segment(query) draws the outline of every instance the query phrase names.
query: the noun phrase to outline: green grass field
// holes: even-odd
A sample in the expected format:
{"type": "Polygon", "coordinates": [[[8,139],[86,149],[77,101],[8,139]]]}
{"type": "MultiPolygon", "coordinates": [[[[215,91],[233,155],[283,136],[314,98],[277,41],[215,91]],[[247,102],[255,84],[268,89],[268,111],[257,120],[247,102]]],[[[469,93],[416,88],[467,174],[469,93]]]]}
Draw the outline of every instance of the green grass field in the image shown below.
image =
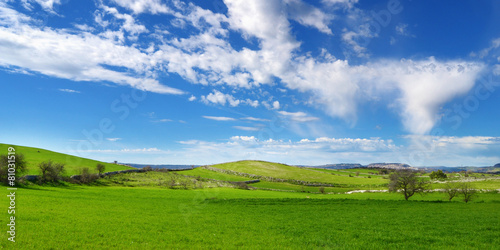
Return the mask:
{"type": "MultiPolygon", "coordinates": [[[[320,192],[320,187],[264,180],[244,186],[233,183],[254,179],[236,174],[223,173],[204,168],[172,172],[125,173],[102,178],[89,185],[77,185],[63,182],[44,186],[27,182],[16,190],[16,243],[9,242],[6,235],[0,242],[0,247],[10,249],[240,249],[333,249],[337,248],[374,249],[497,249],[500,244],[500,194],[495,191],[482,192],[469,203],[464,203],[459,196],[449,203],[445,193],[435,192],[414,196],[407,202],[400,193],[360,193],[348,194],[344,192],[359,189],[386,189],[387,175],[375,175],[371,178],[366,178],[371,173],[367,169],[329,170],[308,169],[267,162],[241,161],[216,165],[212,167],[257,175],[314,182],[342,184],[346,187],[324,187],[324,194],[320,192]],[[356,172],[360,172],[359,177],[352,177],[356,172]]],[[[16,146],[16,152],[24,153],[30,165],[30,173],[35,173],[37,163],[51,159],[55,162],[66,163],[67,168],[76,173],[81,166],[94,165],[99,162],[39,149],[16,146]]],[[[500,190],[500,179],[489,178],[473,182],[477,189],[500,190]]],[[[6,212],[10,202],[5,196],[0,202],[5,209],[0,222],[6,225],[10,215],[6,212]]],[[[433,183],[432,188],[443,188],[443,183],[433,183]]],[[[125,168],[110,163],[106,168],[110,167],[125,168]]],[[[0,150],[6,151],[7,145],[2,144],[0,150]]]]}
{"type": "MultiPolygon", "coordinates": [[[[39,174],[38,164],[44,161],[51,160],[58,163],[65,163],[66,175],[72,175],[79,174],[82,168],[87,167],[92,171],[94,171],[98,163],[105,165],[106,172],[116,171],[121,170],[129,169],[133,169],[133,168],[125,166],[102,162],[84,158],[74,156],[37,148],[12,145],[16,149],[16,154],[23,154],[27,163],[28,171],[24,174],[35,175],[39,174]]],[[[0,154],[7,154],[8,149],[11,145],[7,144],[0,144],[0,154]]]]}
{"type": "MultiPolygon", "coordinates": [[[[462,202],[436,202],[438,195],[425,196],[411,201],[403,201],[399,195],[383,194],[324,195],[221,188],[186,190],[144,187],[107,187],[68,186],[64,187],[36,187],[19,189],[17,193],[17,242],[12,244],[4,238],[1,242],[2,248],[31,249],[51,249],[55,248],[76,249],[159,249],[170,248],[195,249],[202,248],[225,249],[245,248],[250,249],[284,249],[342,248],[429,249],[438,248],[493,249],[500,245],[500,215],[499,210],[500,200],[498,195],[484,194],[480,200],[466,204],[462,202]]],[[[2,204],[7,205],[4,198],[2,204]]],[[[6,212],[2,219],[7,218],[6,212]]]]}

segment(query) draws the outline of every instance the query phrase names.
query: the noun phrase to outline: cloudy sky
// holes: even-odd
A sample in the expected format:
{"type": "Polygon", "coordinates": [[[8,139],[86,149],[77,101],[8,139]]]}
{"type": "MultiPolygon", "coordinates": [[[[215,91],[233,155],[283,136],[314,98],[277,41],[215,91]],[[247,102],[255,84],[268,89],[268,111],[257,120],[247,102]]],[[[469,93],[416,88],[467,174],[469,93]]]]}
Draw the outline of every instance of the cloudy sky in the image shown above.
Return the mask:
{"type": "Polygon", "coordinates": [[[361,0],[206,0],[188,1],[166,0],[0,0],[0,97],[2,101],[0,128],[0,142],[43,148],[101,160],[153,164],[207,164],[246,159],[254,159],[295,164],[401,162],[416,166],[488,166],[500,162],[500,10],[499,1],[361,0]]]}

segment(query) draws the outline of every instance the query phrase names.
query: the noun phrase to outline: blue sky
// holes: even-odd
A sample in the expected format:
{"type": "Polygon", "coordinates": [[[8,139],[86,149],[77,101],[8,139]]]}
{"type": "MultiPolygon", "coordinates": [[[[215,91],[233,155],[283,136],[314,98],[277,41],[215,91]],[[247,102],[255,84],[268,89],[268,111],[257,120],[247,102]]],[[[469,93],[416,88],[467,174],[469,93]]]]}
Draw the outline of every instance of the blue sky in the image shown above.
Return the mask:
{"type": "Polygon", "coordinates": [[[500,162],[500,10],[498,1],[421,1],[399,0],[370,1],[356,0],[328,0],[312,1],[290,0],[218,1],[110,0],[81,1],[67,0],[0,0],[0,97],[2,101],[0,142],[38,147],[100,160],[154,164],[207,164],[246,159],[266,160],[291,164],[305,164],[400,162],[416,166],[489,166],[500,162]]]}

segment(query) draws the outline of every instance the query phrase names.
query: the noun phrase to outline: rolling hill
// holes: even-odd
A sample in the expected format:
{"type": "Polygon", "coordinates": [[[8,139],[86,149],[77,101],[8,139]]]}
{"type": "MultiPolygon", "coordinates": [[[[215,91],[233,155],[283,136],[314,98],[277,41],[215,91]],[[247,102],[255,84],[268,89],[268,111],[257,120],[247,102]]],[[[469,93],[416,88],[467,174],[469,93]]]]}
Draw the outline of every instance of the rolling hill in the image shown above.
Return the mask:
{"type": "Polygon", "coordinates": [[[23,154],[27,162],[27,169],[26,175],[35,175],[39,174],[38,168],[38,164],[45,161],[51,160],[58,163],[64,163],[65,165],[66,175],[70,175],[79,174],[82,168],[87,167],[92,171],[93,171],[98,163],[104,164],[106,168],[106,172],[116,171],[120,170],[133,169],[132,167],[103,162],[56,152],[38,148],[14,145],[0,143],[0,154],[5,154],[8,152],[8,148],[12,146],[16,149],[16,154],[23,154]]]}

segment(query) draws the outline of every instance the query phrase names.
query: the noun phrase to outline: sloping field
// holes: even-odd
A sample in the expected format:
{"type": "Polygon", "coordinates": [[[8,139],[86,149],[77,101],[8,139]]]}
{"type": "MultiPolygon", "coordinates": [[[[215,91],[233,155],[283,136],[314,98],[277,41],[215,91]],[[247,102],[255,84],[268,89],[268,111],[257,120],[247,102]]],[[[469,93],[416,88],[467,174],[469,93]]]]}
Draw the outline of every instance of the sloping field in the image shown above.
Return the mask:
{"type": "Polygon", "coordinates": [[[23,154],[27,162],[27,166],[28,170],[25,174],[35,175],[39,174],[38,164],[45,161],[51,160],[58,163],[64,163],[65,165],[66,175],[70,175],[79,174],[82,168],[87,167],[92,171],[95,170],[97,164],[100,163],[105,165],[106,172],[116,171],[120,170],[133,169],[133,168],[127,166],[112,164],[65,154],[38,148],[21,146],[5,144],[0,144],[0,154],[7,154],[8,150],[10,146],[14,147],[16,154],[23,154]]]}
{"type": "Polygon", "coordinates": [[[369,178],[365,176],[359,177],[354,177],[334,175],[330,173],[318,171],[312,169],[302,168],[276,163],[260,161],[237,161],[239,162],[234,162],[212,165],[211,167],[256,175],[267,176],[285,179],[302,180],[304,181],[337,184],[356,185],[375,185],[388,183],[388,180],[377,178],[369,178]]]}

